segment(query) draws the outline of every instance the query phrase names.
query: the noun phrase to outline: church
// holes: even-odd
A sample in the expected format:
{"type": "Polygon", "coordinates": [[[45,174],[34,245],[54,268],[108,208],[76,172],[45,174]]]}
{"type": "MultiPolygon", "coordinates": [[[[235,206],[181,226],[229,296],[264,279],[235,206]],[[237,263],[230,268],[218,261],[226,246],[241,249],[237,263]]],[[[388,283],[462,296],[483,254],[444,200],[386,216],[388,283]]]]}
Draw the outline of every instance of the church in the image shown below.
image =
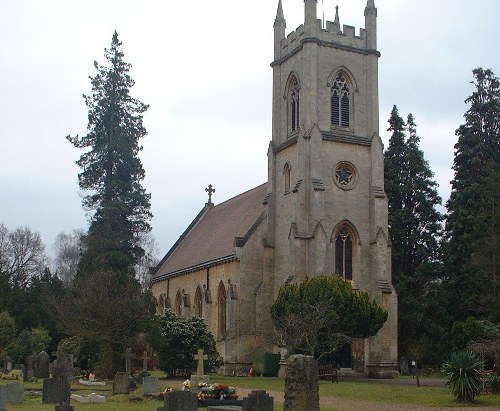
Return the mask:
{"type": "Polygon", "coordinates": [[[348,349],[348,362],[343,365],[370,377],[391,378],[397,371],[397,296],[391,281],[391,246],[388,234],[388,206],[384,186],[384,166],[383,147],[379,132],[377,9],[373,0],[368,0],[364,12],[366,25],[356,33],[355,27],[340,24],[337,10],[334,22],[317,20],[317,0],[304,0],[304,23],[286,36],[286,24],[281,0],[279,0],[274,26],[274,42],[272,112],[272,137],[268,149],[268,181],[218,205],[212,203],[213,186],[207,187],[208,201],[156,268],[152,287],[160,314],[169,307],[180,316],[198,316],[204,319],[215,338],[220,355],[224,358],[224,372],[231,374],[249,365],[257,354],[280,351],[274,344],[270,308],[283,284],[302,281],[306,276],[338,274],[351,283],[353,289],[365,291],[390,313],[388,319],[376,336],[353,343],[348,349]]]}

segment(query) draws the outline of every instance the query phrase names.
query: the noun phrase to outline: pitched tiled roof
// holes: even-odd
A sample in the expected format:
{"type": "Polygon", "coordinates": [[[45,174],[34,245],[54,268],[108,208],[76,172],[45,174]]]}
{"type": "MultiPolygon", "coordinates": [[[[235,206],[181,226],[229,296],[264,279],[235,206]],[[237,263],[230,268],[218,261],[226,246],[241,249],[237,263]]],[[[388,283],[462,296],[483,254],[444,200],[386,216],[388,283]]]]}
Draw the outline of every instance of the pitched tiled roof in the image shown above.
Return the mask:
{"type": "Polygon", "coordinates": [[[267,182],[224,202],[216,206],[205,206],[191,224],[158,265],[153,281],[157,281],[164,277],[188,271],[197,267],[234,257],[234,249],[236,238],[239,246],[249,235],[265,210],[263,202],[267,192],[267,182]]]}

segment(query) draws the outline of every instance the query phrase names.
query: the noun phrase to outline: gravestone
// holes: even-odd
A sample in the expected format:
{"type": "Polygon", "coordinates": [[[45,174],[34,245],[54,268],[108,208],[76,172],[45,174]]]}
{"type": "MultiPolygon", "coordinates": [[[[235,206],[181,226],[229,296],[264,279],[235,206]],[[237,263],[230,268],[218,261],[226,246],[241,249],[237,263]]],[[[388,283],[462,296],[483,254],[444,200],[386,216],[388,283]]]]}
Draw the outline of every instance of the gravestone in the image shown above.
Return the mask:
{"type": "Polygon", "coordinates": [[[42,392],[42,403],[51,403],[53,404],[58,403],[61,396],[61,386],[60,381],[56,378],[51,378],[47,379],[44,379],[43,383],[42,392]]]}
{"type": "Polygon", "coordinates": [[[34,377],[34,364],[35,356],[31,355],[26,358],[25,364],[23,368],[23,381],[26,382],[32,380],[34,377]]]}
{"type": "Polygon", "coordinates": [[[402,375],[408,375],[410,374],[409,369],[409,363],[408,359],[404,356],[403,355],[400,359],[399,363],[400,371],[402,375]]]}
{"type": "Polygon", "coordinates": [[[204,360],[208,360],[208,356],[204,353],[203,349],[198,349],[197,355],[194,356],[194,359],[198,361],[197,366],[197,372],[195,375],[191,375],[190,379],[192,387],[198,387],[198,384],[202,382],[207,384],[209,380],[209,375],[205,375],[204,368],[204,360]]]}
{"type": "Polygon", "coordinates": [[[73,399],[78,402],[83,403],[105,403],[106,401],[106,397],[101,395],[97,395],[96,393],[92,393],[88,395],[71,394],[70,398],[73,399]]]}
{"type": "Polygon", "coordinates": [[[113,382],[113,395],[120,394],[129,394],[130,392],[130,383],[129,376],[127,373],[119,372],[117,374],[116,372],[113,382]]]}
{"type": "Polygon", "coordinates": [[[18,382],[14,382],[6,385],[7,401],[7,402],[12,403],[22,403],[24,400],[24,388],[22,384],[18,382]]]}
{"type": "Polygon", "coordinates": [[[313,356],[297,355],[292,355],[287,360],[286,374],[285,378],[284,411],[294,411],[298,410],[319,411],[319,395],[318,372],[317,363],[313,356]]]}
{"type": "Polygon", "coordinates": [[[164,405],[156,410],[158,411],[198,411],[198,399],[197,394],[189,391],[173,391],[169,392],[165,395],[164,405]]]}
{"type": "Polygon", "coordinates": [[[49,378],[49,371],[50,357],[47,352],[43,351],[41,352],[35,356],[33,365],[34,371],[34,377],[37,378],[49,378]]]}
{"type": "Polygon", "coordinates": [[[158,377],[149,376],[145,376],[142,381],[142,385],[143,395],[147,395],[151,394],[156,393],[159,391],[158,377]]]}
{"type": "Polygon", "coordinates": [[[70,396],[71,392],[70,385],[70,381],[72,377],[73,367],[69,358],[64,351],[60,348],[58,348],[57,353],[57,361],[53,369],[53,375],[58,381],[60,385],[60,389],[61,397],[60,395],[59,405],[55,407],[55,411],[74,411],[74,407],[70,405],[70,396]]]}
{"type": "Polygon", "coordinates": [[[265,390],[256,390],[251,392],[248,396],[243,399],[242,411],[273,411],[274,407],[274,399],[267,394],[265,390]]]}
{"type": "Polygon", "coordinates": [[[7,401],[7,390],[5,385],[0,385],[0,411],[6,411],[7,401]]]}
{"type": "Polygon", "coordinates": [[[240,406],[226,406],[223,405],[219,406],[211,406],[207,407],[207,411],[242,411],[242,407],[240,406]]]}
{"type": "Polygon", "coordinates": [[[125,363],[126,369],[125,373],[129,376],[131,376],[132,372],[132,359],[134,359],[136,358],[134,354],[132,352],[131,348],[127,348],[124,356],[125,358],[125,363]]]}

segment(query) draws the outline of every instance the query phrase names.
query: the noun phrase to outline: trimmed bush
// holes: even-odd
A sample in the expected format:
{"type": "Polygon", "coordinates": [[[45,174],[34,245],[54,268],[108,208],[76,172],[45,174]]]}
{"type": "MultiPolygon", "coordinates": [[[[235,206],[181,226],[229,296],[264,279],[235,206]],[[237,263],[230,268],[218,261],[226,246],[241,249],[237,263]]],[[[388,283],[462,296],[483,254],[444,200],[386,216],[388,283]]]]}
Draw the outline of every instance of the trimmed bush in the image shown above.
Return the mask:
{"type": "Polygon", "coordinates": [[[448,378],[447,386],[450,386],[455,397],[460,402],[473,402],[476,396],[479,395],[482,389],[481,378],[482,361],[477,355],[469,351],[460,351],[451,354],[449,361],[443,365],[443,369],[448,378]]]}

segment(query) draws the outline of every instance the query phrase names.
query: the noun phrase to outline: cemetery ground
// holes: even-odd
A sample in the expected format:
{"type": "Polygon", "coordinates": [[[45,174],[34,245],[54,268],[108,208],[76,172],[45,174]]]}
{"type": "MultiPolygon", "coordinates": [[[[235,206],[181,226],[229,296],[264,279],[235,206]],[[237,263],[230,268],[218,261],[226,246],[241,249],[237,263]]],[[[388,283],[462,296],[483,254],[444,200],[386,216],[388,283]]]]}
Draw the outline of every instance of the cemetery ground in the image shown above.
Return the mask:
{"type": "MultiPolygon", "coordinates": [[[[500,395],[480,395],[474,405],[466,405],[455,402],[449,389],[445,387],[443,379],[429,379],[423,381],[423,386],[417,388],[411,377],[402,377],[397,380],[370,380],[356,381],[342,380],[338,383],[333,383],[327,380],[320,380],[320,397],[321,411],[378,411],[450,411],[454,410],[481,411],[500,409],[500,395]]],[[[72,393],[85,394],[94,393],[107,396],[107,403],[84,404],[72,400],[71,405],[75,407],[75,411],[154,411],[163,403],[157,398],[143,397],[140,387],[129,395],[111,395],[112,380],[104,386],[82,386],[75,383],[71,384],[72,393]]],[[[235,386],[240,399],[247,395],[253,390],[266,390],[274,399],[276,411],[283,409],[284,379],[269,377],[230,377],[211,375],[211,381],[235,386]]],[[[6,411],[54,411],[54,404],[42,404],[42,381],[24,383],[25,395],[23,403],[9,403],[6,411]]],[[[170,387],[180,391],[184,379],[165,379],[160,371],[151,373],[160,378],[160,390],[170,387]]],[[[1,385],[12,381],[0,380],[1,385]]]]}

